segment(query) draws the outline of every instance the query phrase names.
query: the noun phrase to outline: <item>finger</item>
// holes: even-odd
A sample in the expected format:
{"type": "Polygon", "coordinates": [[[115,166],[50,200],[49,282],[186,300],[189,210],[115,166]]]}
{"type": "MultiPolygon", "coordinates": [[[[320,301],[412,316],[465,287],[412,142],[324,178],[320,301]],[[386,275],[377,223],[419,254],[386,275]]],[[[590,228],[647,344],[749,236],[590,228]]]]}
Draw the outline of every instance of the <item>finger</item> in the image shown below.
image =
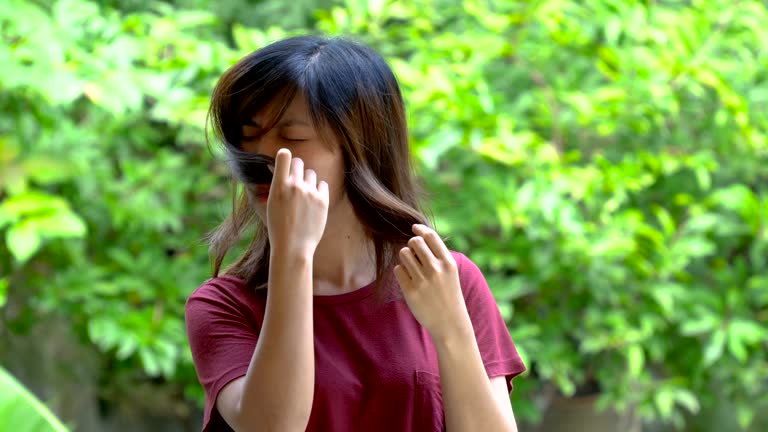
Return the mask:
{"type": "Polygon", "coordinates": [[[414,233],[423,238],[426,244],[437,259],[444,260],[450,259],[451,254],[447,247],[436,232],[427,226],[420,224],[414,224],[413,229],[414,233]]]}
{"type": "Polygon", "coordinates": [[[418,259],[422,266],[433,265],[437,259],[433,253],[427,245],[424,238],[420,236],[412,237],[408,242],[408,247],[413,251],[415,255],[418,259]]]}
{"type": "Polygon", "coordinates": [[[309,185],[316,189],[317,187],[317,176],[315,171],[311,169],[307,169],[304,173],[304,181],[309,185]]]}
{"type": "Polygon", "coordinates": [[[329,187],[327,182],[321,180],[318,184],[318,191],[326,204],[329,202],[329,187]]]}
{"type": "Polygon", "coordinates": [[[295,157],[291,161],[291,176],[297,184],[304,181],[304,163],[302,159],[295,157]]]}
{"type": "Polygon", "coordinates": [[[394,270],[395,276],[398,282],[402,287],[410,282],[411,278],[407,271],[404,267],[400,265],[395,265],[394,270]]]}
{"type": "Polygon", "coordinates": [[[290,168],[292,160],[292,156],[290,150],[284,148],[279,150],[276,156],[273,177],[279,181],[285,183],[287,180],[290,172],[290,168]]]}
{"type": "Polygon", "coordinates": [[[399,258],[402,265],[403,265],[412,279],[416,279],[423,278],[423,275],[419,263],[418,263],[414,254],[409,247],[405,247],[400,250],[399,258]]]}

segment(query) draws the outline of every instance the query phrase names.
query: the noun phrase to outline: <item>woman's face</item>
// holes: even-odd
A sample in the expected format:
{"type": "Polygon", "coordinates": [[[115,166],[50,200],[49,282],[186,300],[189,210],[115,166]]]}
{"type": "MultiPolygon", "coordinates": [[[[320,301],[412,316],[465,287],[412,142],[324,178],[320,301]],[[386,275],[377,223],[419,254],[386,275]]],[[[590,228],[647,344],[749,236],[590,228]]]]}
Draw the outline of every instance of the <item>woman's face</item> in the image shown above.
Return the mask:
{"type": "MultiPolygon", "coordinates": [[[[269,119],[266,114],[274,107],[269,106],[252,117],[252,124],[245,124],[242,129],[242,150],[274,158],[281,148],[288,148],[294,158],[301,158],[304,162],[305,169],[313,169],[317,174],[318,181],[323,180],[328,183],[330,194],[330,209],[339,200],[343,193],[344,170],[342,154],[338,142],[335,138],[330,142],[321,138],[334,135],[314,129],[305,98],[300,92],[293,99],[275,126],[265,133],[261,133],[261,126],[269,119]]],[[[255,185],[250,187],[258,200],[257,212],[264,221],[269,185],[255,185]]]]}

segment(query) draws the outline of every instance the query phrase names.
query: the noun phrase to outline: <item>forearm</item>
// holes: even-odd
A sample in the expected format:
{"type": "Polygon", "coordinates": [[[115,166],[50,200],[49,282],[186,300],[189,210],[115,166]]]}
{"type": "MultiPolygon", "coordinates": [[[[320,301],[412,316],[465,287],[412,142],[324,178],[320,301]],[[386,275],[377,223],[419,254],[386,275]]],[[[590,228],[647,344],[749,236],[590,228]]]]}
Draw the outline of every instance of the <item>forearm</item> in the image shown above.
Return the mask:
{"type": "Polygon", "coordinates": [[[241,415],[250,417],[249,424],[256,420],[260,426],[273,425],[267,430],[305,430],[312,407],[314,388],[314,360],[312,298],[312,254],[281,253],[273,250],[270,266],[268,295],[263,323],[256,348],[247,373],[238,411],[241,415]]]}
{"type": "Polygon", "coordinates": [[[491,382],[485,370],[469,317],[458,322],[455,330],[442,337],[433,338],[438,355],[447,432],[477,431],[494,432],[508,431],[513,432],[517,431],[514,419],[507,417],[494,397],[491,382]]]}

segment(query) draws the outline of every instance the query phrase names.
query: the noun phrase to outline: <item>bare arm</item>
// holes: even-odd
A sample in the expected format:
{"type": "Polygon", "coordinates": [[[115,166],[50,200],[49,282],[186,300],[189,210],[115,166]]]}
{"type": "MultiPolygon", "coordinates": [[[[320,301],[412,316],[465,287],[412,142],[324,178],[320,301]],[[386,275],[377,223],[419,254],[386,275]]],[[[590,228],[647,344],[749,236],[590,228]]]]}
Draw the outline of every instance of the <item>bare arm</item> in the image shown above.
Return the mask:
{"type": "Polygon", "coordinates": [[[466,322],[461,324],[458,331],[451,337],[434,340],[438,355],[444,406],[446,417],[446,430],[450,432],[473,431],[503,431],[516,432],[517,428],[503,377],[488,378],[480,354],[468,316],[466,322]]]}
{"type": "Polygon", "coordinates": [[[400,264],[393,270],[410,309],[418,321],[429,331],[437,350],[447,428],[449,432],[481,431],[490,432],[517,432],[516,426],[505,384],[503,393],[499,389],[498,378],[492,381],[486,373],[469,314],[463,295],[456,261],[435,231],[428,227],[419,224],[412,226],[416,236],[408,240],[408,246],[400,250],[400,264]]]}
{"type": "Polygon", "coordinates": [[[329,194],[327,182],[318,181],[316,173],[310,169],[305,171],[302,159],[293,158],[287,148],[277,152],[275,168],[267,205],[267,224],[271,246],[268,294],[262,328],[246,375],[222,389],[216,405],[223,418],[235,431],[273,431],[282,432],[305,431],[309,420],[314,396],[314,346],[312,296],[312,269],[314,252],[323,233],[327,218],[329,194]]]}
{"type": "Polygon", "coordinates": [[[269,291],[263,324],[253,356],[246,375],[233,381],[222,389],[216,403],[217,408],[227,423],[236,431],[302,431],[306,429],[312,405],[314,385],[314,361],[312,307],[312,257],[298,254],[283,256],[276,250],[271,259],[269,291]]]}

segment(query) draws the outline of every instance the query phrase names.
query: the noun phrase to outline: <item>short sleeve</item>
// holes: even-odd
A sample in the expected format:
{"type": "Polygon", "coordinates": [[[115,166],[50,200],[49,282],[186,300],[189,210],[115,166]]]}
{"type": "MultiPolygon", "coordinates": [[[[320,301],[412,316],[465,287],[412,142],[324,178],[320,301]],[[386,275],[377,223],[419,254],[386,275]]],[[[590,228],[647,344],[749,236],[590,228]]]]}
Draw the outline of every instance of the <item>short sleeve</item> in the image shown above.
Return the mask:
{"type": "Polygon", "coordinates": [[[258,339],[258,329],[252,309],[242,301],[242,295],[237,295],[238,287],[231,283],[216,282],[212,280],[198,288],[188,299],[185,306],[185,321],[193,360],[198,378],[205,391],[205,408],[202,431],[231,430],[217,411],[215,404],[219,393],[224,386],[233,380],[246,374],[258,339]]]}
{"type": "Polygon", "coordinates": [[[461,285],[467,308],[486,371],[489,377],[505,376],[508,390],[512,391],[512,379],[526,370],[522,360],[518,353],[491,291],[481,271],[474,262],[462,254],[454,253],[459,272],[461,285]]]}

